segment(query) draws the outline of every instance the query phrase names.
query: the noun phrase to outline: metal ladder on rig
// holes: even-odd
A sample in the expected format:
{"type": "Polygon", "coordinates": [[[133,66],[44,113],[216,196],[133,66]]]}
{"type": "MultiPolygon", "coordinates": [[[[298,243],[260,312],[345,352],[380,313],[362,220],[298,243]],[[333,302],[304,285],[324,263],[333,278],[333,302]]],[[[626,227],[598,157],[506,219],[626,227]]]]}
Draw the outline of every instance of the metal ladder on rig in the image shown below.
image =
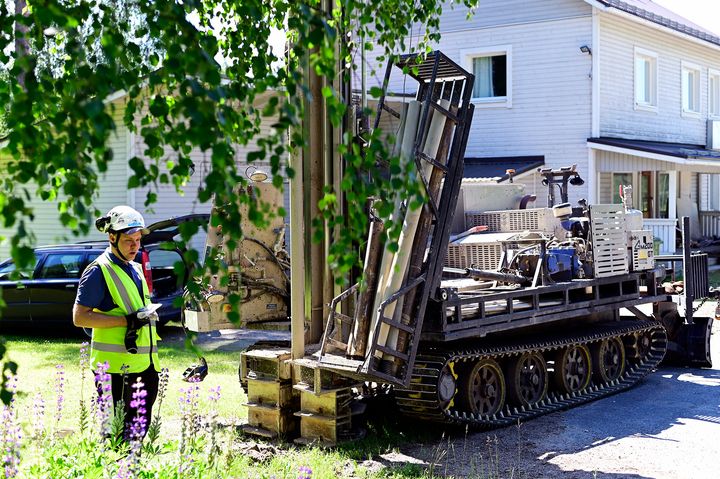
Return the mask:
{"type": "MultiPolygon", "coordinates": [[[[463,161],[474,109],[471,99],[474,75],[466,71],[441,52],[436,51],[423,58],[417,54],[401,56],[395,64],[388,64],[384,78],[385,91],[379,100],[375,129],[380,125],[383,115],[400,116],[387,103],[387,88],[393,68],[399,68],[418,82],[417,99],[421,104],[418,132],[415,141],[413,159],[417,168],[427,201],[422,210],[414,238],[410,261],[402,286],[380,305],[380,313],[369,339],[363,360],[352,363],[356,368],[355,372],[385,382],[407,385],[410,380],[428,300],[437,292],[463,173],[463,161]],[[437,154],[433,157],[423,152],[423,145],[427,139],[432,115],[443,115],[446,125],[437,154]],[[396,335],[398,341],[393,345],[384,344],[379,333],[382,327],[396,335]],[[402,303],[401,317],[389,317],[385,312],[392,303],[402,303]],[[430,171],[429,175],[423,174],[423,169],[430,171]]],[[[343,333],[355,319],[336,310],[338,306],[358,291],[357,284],[337,296],[330,305],[330,313],[321,344],[319,362],[332,370],[332,350],[348,348],[348,340],[343,333]]]]}

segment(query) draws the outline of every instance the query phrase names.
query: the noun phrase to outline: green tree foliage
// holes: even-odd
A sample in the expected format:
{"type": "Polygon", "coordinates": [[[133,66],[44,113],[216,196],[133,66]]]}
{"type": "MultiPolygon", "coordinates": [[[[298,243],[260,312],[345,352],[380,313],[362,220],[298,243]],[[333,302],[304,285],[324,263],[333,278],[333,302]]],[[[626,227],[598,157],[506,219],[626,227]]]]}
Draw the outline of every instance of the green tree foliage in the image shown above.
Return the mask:
{"type": "MultiPolygon", "coordinates": [[[[255,141],[258,148],[246,160],[269,160],[278,187],[282,176],[294,176],[286,161],[289,151],[302,145],[303,100],[310,94],[301,68],[306,62],[318,75],[331,79],[351,71],[338,72],[338,65],[354,65],[358,50],[380,49],[381,59],[423,48],[439,37],[437,30],[443,1],[437,0],[342,1],[327,9],[331,2],[315,0],[184,0],[14,0],[0,12],[0,34],[5,41],[0,56],[0,105],[5,106],[6,143],[3,150],[12,157],[0,191],[0,213],[5,226],[16,228],[17,234],[12,240],[12,256],[21,264],[32,260],[27,219],[32,217],[27,186],[34,183],[41,198],[56,201],[61,221],[76,233],[87,233],[98,213],[92,205],[98,189],[98,175],[106,170],[113,156],[107,141],[117,126],[105,101],[113,92],[127,91],[126,125],[141,135],[147,147],[142,153],[153,160],[149,165],[136,157],[129,161],[134,174],[129,180],[128,188],[151,184],[174,184],[180,191],[194,169],[189,154],[194,147],[210,154],[211,166],[199,195],[202,202],[216,196],[220,202],[234,205],[251,200],[234,186],[246,181],[235,165],[235,147],[255,141]],[[269,40],[272,29],[287,30],[291,47],[282,58],[272,50],[269,40]],[[271,132],[260,135],[262,117],[277,118],[271,132]],[[409,44],[409,38],[422,31],[420,43],[409,44]],[[258,96],[272,92],[258,108],[258,96]]],[[[349,134],[338,147],[349,166],[343,186],[352,199],[376,195],[408,185],[377,186],[383,178],[372,174],[382,144],[370,141],[373,151],[365,152],[349,134]]],[[[328,87],[323,90],[333,125],[339,125],[349,110],[338,92],[328,87]]],[[[342,252],[351,251],[352,231],[364,231],[364,201],[348,201],[358,207],[348,215],[357,225],[336,242],[342,252]]],[[[341,220],[334,207],[335,192],[329,191],[322,206],[330,227],[341,220]]],[[[357,256],[335,254],[333,259],[342,273],[358,262],[357,256]]],[[[228,211],[226,217],[215,220],[228,226],[240,224],[236,211],[228,211]]],[[[261,209],[250,206],[253,219],[262,222],[261,209]]],[[[454,0],[473,8],[478,0],[454,0]]],[[[145,201],[149,205],[157,199],[152,192],[145,201]]],[[[184,234],[192,234],[193,225],[184,234]]]]}
{"type": "MultiPolygon", "coordinates": [[[[303,146],[302,123],[306,101],[313,101],[303,67],[330,81],[352,75],[360,50],[379,52],[381,62],[399,53],[426,51],[437,38],[442,0],[322,0],[15,0],[0,6],[0,103],[4,108],[2,126],[7,129],[0,153],[12,158],[0,181],[0,216],[5,227],[13,227],[17,233],[11,240],[13,258],[20,266],[32,262],[32,236],[27,223],[33,215],[30,190],[45,200],[56,201],[61,222],[76,234],[87,233],[100,212],[92,204],[98,193],[99,177],[113,160],[108,141],[116,127],[108,97],[118,91],[126,92],[125,125],[141,136],[147,148],[142,153],[150,162],[134,157],[128,162],[133,172],[127,187],[173,184],[180,192],[194,170],[190,152],[198,147],[212,159],[198,200],[228,205],[213,221],[238,239],[240,219],[237,205],[248,204],[250,219],[261,225],[269,211],[245,193],[246,179],[235,163],[237,145],[257,144],[246,161],[269,160],[276,187],[295,174],[286,162],[289,155],[303,146]],[[287,31],[290,46],[282,56],[275,53],[268,42],[273,29],[287,31]],[[274,118],[272,130],[261,133],[262,118],[274,118]]],[[[365,239],[367,223],[366,198],[376,196],[378,213],[387,219],[393,209],[389,201],[394,191],[402,191],[406,198],[419,193],[415,182],[407,180],[396,158],[391,158],[376,131],[359,140],[348,133],[336,147],[347,165],[340,192],[328,188],[320,205],[323,215],[315,222],[318,229],[343,225],[328,254],[338,278],[360,262],[357,244],[365,239]],[[347,196],[348,211],[338,211],[336,197],[347,196]],[[392,175],[380,175],[376,159],[382,158],[392,175]]],[[[338,90],[326,86],[322,91],[333,126],[339,126],[351,111],[338,90]]],[[[199,226],[186,223],[181,230],[184,241],[189,239],[199,226]]],[[[452,0],[473,9],[479,0],[452,0]]],[[[392,236],[398,237],[399,225],[387,224],[392,236]]],[[[145,203],[149,206],[157,199],[151,188],[145,203]]]]}

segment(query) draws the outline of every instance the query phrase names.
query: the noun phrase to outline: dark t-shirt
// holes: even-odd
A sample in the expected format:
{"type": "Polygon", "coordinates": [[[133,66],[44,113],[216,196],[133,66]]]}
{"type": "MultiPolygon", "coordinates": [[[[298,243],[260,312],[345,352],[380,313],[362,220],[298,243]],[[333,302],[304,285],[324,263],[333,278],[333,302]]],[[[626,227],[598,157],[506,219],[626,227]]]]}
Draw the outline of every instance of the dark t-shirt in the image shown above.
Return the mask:
{"type": "MultiPolygon", "coordinates": [[[[113,300],[111,296],[102,272],[98,265],[90,265],[84,272],[79,282],[75,304],[97,309],[104,312],[109,311],[118,307],[113,300]]],[[[142,282],[137,269],[130,264],[122,261],[113,254],[109,247],[103,254],[108,255],[111,260],[125,271],[134,281],[142,298],[142,290],[142,282]]]]}

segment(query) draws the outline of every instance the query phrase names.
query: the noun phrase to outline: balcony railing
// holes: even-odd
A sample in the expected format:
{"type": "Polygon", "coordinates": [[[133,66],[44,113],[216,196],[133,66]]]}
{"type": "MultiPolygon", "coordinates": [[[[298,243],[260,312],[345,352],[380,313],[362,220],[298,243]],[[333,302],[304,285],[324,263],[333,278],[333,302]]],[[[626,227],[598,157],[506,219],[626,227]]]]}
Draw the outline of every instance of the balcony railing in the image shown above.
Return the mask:
{"type": "Polygon", "coordinates": [[[720,211],[699,211],[699,216],[701,231],[701,236],[714,237],[720,237],[720,211]]]}
{"type": "Polygon", "coordinates": [[[677,219],[671,218],[673,219],[659,218],[644,218],[643,220],[644,228],[652,230],[654,237],[662,241],[660,245],[659,252],[661,254],[668,254],[675,253],[677,219]]]}

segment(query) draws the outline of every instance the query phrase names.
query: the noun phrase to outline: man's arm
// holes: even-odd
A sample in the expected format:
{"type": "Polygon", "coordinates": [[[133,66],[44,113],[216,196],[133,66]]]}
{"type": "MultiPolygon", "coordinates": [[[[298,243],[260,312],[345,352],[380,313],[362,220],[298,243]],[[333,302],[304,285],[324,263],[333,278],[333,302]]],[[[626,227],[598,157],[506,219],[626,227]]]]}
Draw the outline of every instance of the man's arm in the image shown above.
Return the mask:
{"type": "Polygon", "coordinates": [[[127,322],[125,316],[116,316],[110,315],[100,312],[93,311],[93,308],[76,303],[73,308],[73,324],[78,327],[96,328],[127,327],[127,322]]]}
{"type": "MultiPolygon", "coordinates": [[[[105,328],[127,326],[127,319],[123,316],[115,316],[92,310],[101,307],[104,297],[107,294],[103,276],[99,266],[95,265],[90,265],[83,273],[78,285],[77,295],[73,309],[73,322],[75,326],[89,328],[105,328]]],[[[109,309],[109,305],[106,305],[102,310],[109,309]]]]}

